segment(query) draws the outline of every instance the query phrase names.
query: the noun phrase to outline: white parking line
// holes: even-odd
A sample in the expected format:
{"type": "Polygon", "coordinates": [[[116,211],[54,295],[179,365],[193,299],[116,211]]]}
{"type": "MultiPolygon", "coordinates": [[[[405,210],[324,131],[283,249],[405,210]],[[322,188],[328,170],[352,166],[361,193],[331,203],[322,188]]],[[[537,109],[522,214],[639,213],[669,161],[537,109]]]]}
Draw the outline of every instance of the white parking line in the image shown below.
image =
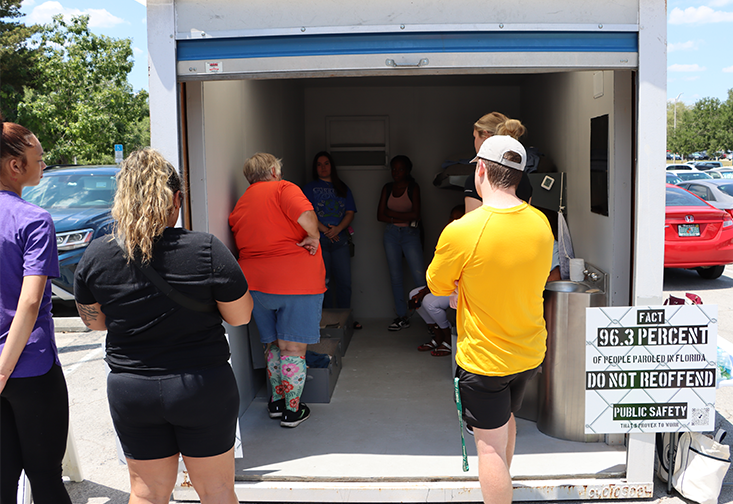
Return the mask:
{"type": "Polygon", "coordinates": [[[87,353],[84,357],[77,362],[64,369],[64,374],[67,378],[70,375],[84,363],[97,358],[101,354],[103,354],[104,349],[100,346],[101,347],[87,353]]]}

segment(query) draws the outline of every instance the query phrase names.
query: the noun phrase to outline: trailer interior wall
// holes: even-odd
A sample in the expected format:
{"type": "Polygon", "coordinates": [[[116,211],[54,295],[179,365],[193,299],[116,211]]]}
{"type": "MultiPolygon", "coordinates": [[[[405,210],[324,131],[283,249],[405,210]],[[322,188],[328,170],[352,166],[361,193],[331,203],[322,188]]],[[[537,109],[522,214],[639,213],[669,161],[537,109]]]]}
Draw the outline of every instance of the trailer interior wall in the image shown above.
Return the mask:
{"type": "Polygon", "coordinates": [[[630,71],[611,71],[601,72],[585,71],[532,76],[523,92],[523,114],[532,133],[532,139],[541,152],[549,154],[559,170],[567,172],[567,220],[571,233],[576,257],[582,258],[609,274],[609,305],[625,306],[630,304],[631,246],[631,207],[633,195],[631,191],[632,139],[632,77],[630,71]],[[591,212],[590,191],[590,132],[591,118],[609,114],[609,216],[591,212]],[[603,78],[603,96],[597,96],[597,87],[593,80],[603,78]]]}
{"type": "MultiPolygon", "coordinates": [[[[186,83],[186,94],[188,162],[190,177],[190,200],[193,230],[210,232],[219,238],[235,253],[236,249],[228,223],[228,216],[248,184],[242,173],[243,161],[256,152],[271,152],[282,158],[286,166],[299,166],[303,155],[303,135],[284,135],[295,126],[296,131],[301,129],[303,108],[301,89],[289,81],[252,81],[234,80],[227,81],[186,83]]],[[[253,370],[249,336],[246,326],[233,327],[226,325],[233,357],[232,364],[240,391],[240,406],[242,413],[254,397],[262,382],[262,377],[253,370]]],[[[301,169],[292,174],[301,175],[301,169]]]]}
{"type": "Polygon", "coordinates": [[[303,156],[303,135],[286,135],[285,131],[302,128],[303,103],[301,90],[291,81],[227,80],[223,81],[186,83],[189,162],[193,230],[212,232],[234,251],[234,244],[228,224],[228,215],[248,185],[242,174],[244,160],[256,152],[272,152],[284,160],[286,166],[298,164],[303,156]]]}

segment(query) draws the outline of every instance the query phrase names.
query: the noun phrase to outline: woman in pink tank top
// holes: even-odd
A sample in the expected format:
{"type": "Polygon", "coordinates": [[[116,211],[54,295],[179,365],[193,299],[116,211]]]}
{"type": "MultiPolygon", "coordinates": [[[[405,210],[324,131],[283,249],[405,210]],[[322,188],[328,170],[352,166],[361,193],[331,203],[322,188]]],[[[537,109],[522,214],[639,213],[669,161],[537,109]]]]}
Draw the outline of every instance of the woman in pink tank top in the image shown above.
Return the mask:
{"type": "Polygon", "coordinates": [[[403,280],[402,258],[404,254],[415,286],[425,285],[425,268],[419,227],[420,217],[420,189],[410,174],[413,164],[407,156],[399,155],[393,158],[390,163],[392,177],[394,181],[385,185],[382,190],[378,210],[378,220],[387,224],[384,233],[384,244],[389,270],[394,300],[394,308],[397,316],[387,329],[394,332],[410,326],[407,316],[407,305],[403,280]]]}

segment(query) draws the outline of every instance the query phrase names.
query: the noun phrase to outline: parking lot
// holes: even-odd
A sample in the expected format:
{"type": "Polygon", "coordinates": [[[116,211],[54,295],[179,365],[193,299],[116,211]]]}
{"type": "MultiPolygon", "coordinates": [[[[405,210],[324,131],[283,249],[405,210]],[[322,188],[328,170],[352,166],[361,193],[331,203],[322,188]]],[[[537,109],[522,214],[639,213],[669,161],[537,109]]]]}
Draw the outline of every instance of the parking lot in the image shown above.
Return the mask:
{"type": "MultiPolygon", "coordinates": [[[[55,307],[57,319],[57,339],[61,360],[69,387],[71,423],[84,481],[66,483],[74,504],[122,504],[128,501],[128,483],[126,467],[119,462],[115,444],[114,433],[106,402],[105,383],[106,369],[103,359],[102,344],[106,333],[99,331],[85,331],[70,305],[55,307]]],[[[701,279],[696,272],[683,270],[666,270],[664,280],[665,297],[670,294],[681,297],[687,292],[697,293],[705,304],[717,304],[719,312],[718,336],[733,341],[733,266],[729,266],[723,276],[716,280],[708,281],[701,279]]],[[[733,388],[720,388],[716,394],[717,424],[732,433],[726,443],[733,444],[733,388]]],[[[655,502],[682,503],[687,502],[678,497],[667,497],[665,485],[657,483],[655,487],[655,502]]],[[[733,477],[729,474],[719,502],[733,502],[733,477]]]]}

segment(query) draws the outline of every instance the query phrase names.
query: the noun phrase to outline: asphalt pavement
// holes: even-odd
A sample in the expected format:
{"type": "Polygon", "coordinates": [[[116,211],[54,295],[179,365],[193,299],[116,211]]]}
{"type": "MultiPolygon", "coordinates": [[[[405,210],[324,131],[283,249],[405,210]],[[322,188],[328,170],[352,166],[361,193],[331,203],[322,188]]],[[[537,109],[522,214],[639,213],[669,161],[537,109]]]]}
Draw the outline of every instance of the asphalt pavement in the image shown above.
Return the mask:
{"type": "MultiPolygon", "coordinates": [[[[71,426],[84,480],[80,482],[67,482],[67,488],[74,504],[127,504],[129,497],[129,483],[126,467],[119,462],[113,428],[106,401],[106,366],[103,360],[103,345],[105,332],[85,330],[72,305],[60,303],[54,307],[57,344],[69,391],[71,426]]],[[[664,280],[665,297],[670,294],[681,297],[687,292],[698,294],[705,304],[717,304],[719,313],[718,337],[733,342],[733,266],[729,266],[723,276],[716,280],[703,280],[695,272],[683,270],[666,270],[664,280]]],[[[733,387],[718,389],[716,396],[717,424],[730,432],[726,443],[733,444],[733,387]]],[[[680,504],[688,502],[677,494],[667,495],[666,484],[656,481],[653,503],[680,504]]],[[[723,503],[733,502],[733,476],[730,471],[718,502],[723,503]]]]}

